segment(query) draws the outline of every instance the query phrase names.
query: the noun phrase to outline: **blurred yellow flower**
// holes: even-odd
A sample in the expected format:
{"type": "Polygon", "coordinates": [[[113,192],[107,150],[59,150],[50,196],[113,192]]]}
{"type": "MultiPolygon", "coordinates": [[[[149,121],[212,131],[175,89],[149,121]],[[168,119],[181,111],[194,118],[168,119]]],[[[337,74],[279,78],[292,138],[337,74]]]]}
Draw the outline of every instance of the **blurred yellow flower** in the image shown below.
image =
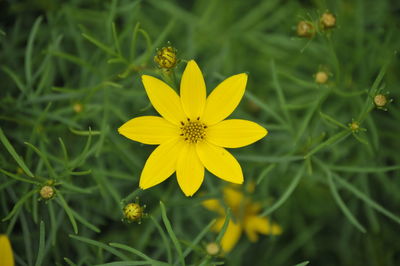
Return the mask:
{"type": "MultiPolygon", "coordinates": [[[[258,234],[271,235],[277,235],[282,233],[282,228],[278,225],[269,221],[269,218],[258,216],[262,206],[258,202],[253,202],[241,192],[233,187],[229,186],[224,188],[223,193],[224,201],[228,207],[232,209],[233,220],[231,219],[221,241],[221,247],[225,253],[229,252],[232,250],[239,240],[243,231],[244,231],[251,242],[256,242],[258,239],[258,234]]],[[[212,229],[213,231],[218,232],[222,229],[226,216],[226,213],[224,208],[220,201],[216,199],[211,199],[203,201],[203,206],[212,211],[216,212],[220,215],[212,229]]]]}
{"type": "Polygon", "coordinates": [[[151,145],[159,145],[148,158],[141,174],[139,186],[143,189],[147,189],[164,181],[176,171],[178,184],[186,196],[192,196],[200,187],[203,181],[205,168],[217,177],[230,182],[239,184],[243,183],[243,176],[241,167],[237,161],[225,148],[236,148],[248,145],[266,136],[267,130],[255,123],[247,120],[234,119],[224,120],[232,113],[239,103],[244,93],[248,75],[244,73],[232,76],[226,79],[217,86],[207,98],[206,95],[206,87],[202,73],[195,61],[191,60],[187,65],[182,76],[180,87],[180,96],[164,82],[151,76],[143,75],[142,80],[149,99],[154,107],[162,117],[154,116],[144,116],[131,119],[118,129],[119,133],[132,140],[151,145]]]}
{"type": "Polygon", "coordinates": [[[0,235],[0,265],[3,266],[14,266],[14,262],[13,253],[10,242],[7,236],[5,235],[0,235]]]}

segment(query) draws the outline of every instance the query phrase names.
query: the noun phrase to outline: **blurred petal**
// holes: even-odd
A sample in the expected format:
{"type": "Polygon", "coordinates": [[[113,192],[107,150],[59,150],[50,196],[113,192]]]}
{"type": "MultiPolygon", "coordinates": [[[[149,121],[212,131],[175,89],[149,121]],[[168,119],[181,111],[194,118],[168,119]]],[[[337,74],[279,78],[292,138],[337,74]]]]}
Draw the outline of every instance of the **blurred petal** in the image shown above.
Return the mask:
{"type": "Polygon", "coordinates": [[[168,85],[162,81],[158,79],[151,76],[146,75],[142,75],[142,81],[145,88],[147,94],[153,106],[159,114],[172,123],[178,125],[180,124],[180,121],[186,121],[185,115],[182,108],[180,99],[176,92],[168,85]]]}
{"type": "Polygon", "coordinates": [[[247,74],[241,73],[230,77],[226,79],[215,88],[212,92],[207,99],[202,120],[209,126],[213,125],[223,120],[231,114],[235,109],[241,100],[244,93],[247,81],[247,74]]]}
{"type": "Polygon", "coordinates": [[[228,225],[227,229],[221,240],[221,246],[223,250],[223,251],[227,253],[231,251],[237,243],[240,238],[242,231],[242,229],[240,225],[235,223],[231,220],[228,225]]]}
{"type": "Polygon", "coordinates": [[[197,118],[202,116],[206,100],[206,87],[202,73],[198,66],[194,60],[190,60],[187,65],[183,73],[181,81],[180,90],[180,95],[183,108],[187,116],[191,119],[196,120],[197,118]]]}
{"type": "Polygon", "coordinates": [[[276,224],[270,222],[268,218],[264,217],[254,216],[249,216],[245,218],[244,225],[244,229],[250,241],[255,242],[258,240],[258,234],[270,235],[274,235],[281,234],[282,230],[280,226],[276,224]]]}
{"type": "Polygon", "coordinates": [[[13,253],[9,239],[6,235],[0,235],[0,265],[5,266],[14,266],[14,262],[13,253]]]}
{"type": "Polygon", "coordinates": [[[245,146],[249,145],[266,136],[267,130],[256,123],[250,121],[237,119],[231,119],[222,121],[212,126],[208,127],[207,132],[207,140],[212,143],[218,146],[229,148],[236,148],[245,146]]]}
{"type": "Polygon", "coordinates": [[[217,199],[207,199],[209,200],[204,200],[202,203],[203,206],[209,210],[212,211],[219,213],[221,215],[225,215],[225,210],[223,206],[219,200],[217,199]]]}
{"type": "Polygon", "coordinates": [[[227,205],[232,209],[233,213],[237,213],[239,211],[242,204],[245,204],[243,193],[236,189],[232,186],[226,186],[228,187],[224,187],[223,192],[224,199],[227,205]]]}
{"type": "Polygon", "coordinates": [[[161,117],[153,116],[142,116],[130,120],[122,125],[118,130],[119,133],[132,140],[140,142],[146,144],[160,144],[179,135],[179,128],[175,125],[169,122],[165,119],[161,117]]]}
{"type": "Polygon", "coordinates": [[[204,177],[204,167],[199,159],[197,154],[195,145],[190,143],[185,142],[177,162],[176,172],[178,183],[182,190],[186,196],[192,196],[200,187],[203,181],[204,177]]]}
{"type": "Polygon", "coordinates": [[[243,175],[242,170],[240,165],[237,161],[228,151],[223,148],[214,145],[205,141],[203,141],[196,144],[197,152],[201,161],[207,170],[216,176],[226,181],[239,184],[243,184],[243,175]]]}
{"type": "Polygon", "coordinates": [[[179,156],[185,142],[179,137],[163,143],[156,148],[151,154],[147,160],[143,170],[142,171],[139,184],[140,188],[145,189],[149,188],[158,184],[165,180],[175,172],[176,168],[176,164],[179,156]]]}

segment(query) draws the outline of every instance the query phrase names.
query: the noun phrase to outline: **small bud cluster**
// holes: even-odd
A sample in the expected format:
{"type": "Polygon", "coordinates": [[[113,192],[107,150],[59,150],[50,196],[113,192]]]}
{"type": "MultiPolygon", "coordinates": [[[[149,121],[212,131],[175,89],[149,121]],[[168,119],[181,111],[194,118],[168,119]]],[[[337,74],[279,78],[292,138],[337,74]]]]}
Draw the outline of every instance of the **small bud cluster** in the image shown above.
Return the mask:
{"type": "Polygon", "coordinates": [[[299,37],[311,39],[315,36],[317,32],[325,32],[332,29],[337,26],[336,25],[336,16],[330,12],[326,11],[321,15],[319,19],[319,24],[318,21],[302,20],[298,22],[296,32],[299,37]]]}

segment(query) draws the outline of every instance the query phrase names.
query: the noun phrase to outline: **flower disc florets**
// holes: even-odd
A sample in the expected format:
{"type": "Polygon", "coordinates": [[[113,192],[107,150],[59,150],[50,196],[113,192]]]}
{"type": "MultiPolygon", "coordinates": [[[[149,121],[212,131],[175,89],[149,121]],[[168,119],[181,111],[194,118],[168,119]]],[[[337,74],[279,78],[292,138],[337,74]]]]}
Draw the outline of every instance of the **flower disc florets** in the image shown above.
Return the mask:
{"type": "Polygon", "coordinates": [[[181,134],[180,134],[185,140],[186,141],[190,143],[196,143],[204,139],[206,134],[205,130],[207,127],[204,123],[200,122],[198,118],[197,121],[191,121],[188,117],[187,122],[182,122],[181,120],[181,134]]]}

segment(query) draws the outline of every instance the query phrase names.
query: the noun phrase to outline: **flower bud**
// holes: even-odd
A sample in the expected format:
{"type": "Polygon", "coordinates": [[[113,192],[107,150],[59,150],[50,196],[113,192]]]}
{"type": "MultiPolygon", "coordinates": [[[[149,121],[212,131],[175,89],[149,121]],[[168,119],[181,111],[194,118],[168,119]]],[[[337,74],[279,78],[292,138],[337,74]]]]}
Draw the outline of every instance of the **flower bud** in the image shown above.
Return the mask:
{"type": "Polygon", "coordinates": [[[325,84],[328,80],[329,77],[327,72],[323,71],[318,71],[315,75],[315,82],[319,84],[325,84]]]}
{"type": "Polygon", "coordinates": [[[336,26],[336,16],[329,12],[324,12],[326,13],[323,13],[320,19],[320,22],[323,29],[328,29],[332,28],[336,26]]]}
{"type": "Polygon", "coordinates": [[[157,53],[155,57],[154,56],[154,60],[160,68],[169,70],[170,69],[175,67],[177,63],[177,50],[173,47],[171,46],[167,46],[169,47],[164,47],[157,51],[157,53]]]}
{"type": "Polygon", "coordinates": [[[216,244],[218,243],[213,242],[206,244],[206,250],[207,254],[211,256],[215,256],[219,254],[221,250],[220,245],[216,244]]]}
{"type": "Polygon", "coordinates": [[[307,21],[300,21],[297,26],[297,35],[300,37],[310,38],[314,37],[315,33],[315,28],[313,24],[311,22],[307,21]]]}
{"type": "Polygon", "coordinates": [[[360,126],[359,122],[355,121],[351,121],[353,122],[349,123],[349,127],[352,132],[358,132],[360,130],[360,126]]]}
{"type": "Polygon", "coordinates": [[[123,212],[125,217],[128,222],[134,222],[138,221],[140,223],[142,216],[143,218],[144,212],[144,207],[146,206],[141,206],[137,203],[129,203],[124,207],[123,212]]]}
{"type": "Polygon", "coordinates": [[[80,103],[77,103],[73,104],[73,110],[77,113],[79,113],[83,111],[83,105],[80,103]]]}
{"type": "Polygon", "coordinates": [[[384,107],[388,102],[388,100],[386,96],[382,94],[377,94],[374,98],[374,102],[377,107],[384,107]]]}
{"type": "Polygon", "coordinates": [[[47,200],[48,200],[54,197],[55,193],[54,188],[52,186],[46,185],[41,188],[39,193],[42,199],[47,200]]]}

